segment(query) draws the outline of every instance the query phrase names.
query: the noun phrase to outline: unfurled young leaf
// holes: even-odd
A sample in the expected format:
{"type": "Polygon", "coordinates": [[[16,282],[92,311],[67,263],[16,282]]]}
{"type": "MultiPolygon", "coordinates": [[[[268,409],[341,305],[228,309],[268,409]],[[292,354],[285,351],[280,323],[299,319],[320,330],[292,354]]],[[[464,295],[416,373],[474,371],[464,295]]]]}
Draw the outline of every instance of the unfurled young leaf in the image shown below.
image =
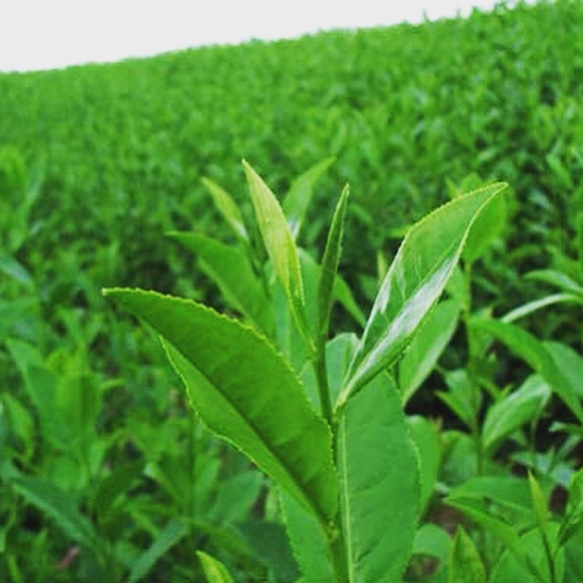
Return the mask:
{"type": "Polygon", "coordinates": [[[294,240],[296,239],[304,221],[306,213],[312,199],[315,184],[323,174],[333,163],[336,158],[330,157],[315,165],[298,177],[292,184],[290,189],[284,199],[282,207],[294,240]]]}
{"type": "Polygon", "coordinates": [[[172,363],[183,380],[194,408],[209,428],[232,443],[253,460],[263,471],[294,496],[325,525],[332,519],[337,509],[337,479],[332,460],[332,440],[330,428],[310,407],[304,389],[290,367],[264,338],[235,320],[228,318],[192,301],[139,290],[112,289],[104,292],[153,327],[163,339],[172,363]]]}
{"type": "Polygon", "coordinates": [[[239,239],[245,243],[249,243],[249,236],[244,223],[243,218],[238,206],[227,192],[218,185],[209,179],[203,177],[202,181],[205,186],[211,195],[215,206],[234,233],[239,239]]]}
{"type": "Polygon", "coordinates": [[[244,168],[255,213],[260,232],[266,249],[276,274],[284,289],[298,328],[307,343],[311,342],[305,312],[305,299],[303,282],[298,251],[284,213],[275,196],[261,178],[247,162],[243,161],[244,168]]]}
{"type": "Polygon", "coordinates": [[[219,561],[213,557],[202,551],[197,551],[196,553],[200,561],[208,583],[234,583],[226,567],[219,561]]]}
{"type": "Polygon", "coordinates": [[[486,572],[478,551],[474,543],[461,526],[458,526],[456,533],[451,545],[451,549],[449,561],[449,583],[486,583],[486,572]]]}
{"type": "Polygon", "coordinates": [[[474,222],[489,202],[506,189],[506,184],[498,183],[483,188],[456,199],[434,211],[409,230],[383,282],[370,314],[359,349],[356,354],[342,394],[338,406],[343,406],[351,395],[356,394],[372,378],[382,370],[393,365],[401,355],[424,320],[439,298],[461,255],[465,242],[474,222]]]}

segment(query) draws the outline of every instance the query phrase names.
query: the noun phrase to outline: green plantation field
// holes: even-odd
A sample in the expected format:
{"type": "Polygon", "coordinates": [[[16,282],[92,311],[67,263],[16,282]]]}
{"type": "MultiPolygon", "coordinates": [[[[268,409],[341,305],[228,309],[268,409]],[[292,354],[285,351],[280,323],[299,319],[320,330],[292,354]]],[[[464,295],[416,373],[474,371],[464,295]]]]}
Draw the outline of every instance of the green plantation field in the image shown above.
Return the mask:
{"type": "Polygon", "coordinates": [[[195,49],[153,58],[43,72],[0,74],[0,582],[93,581],[329,583],[583,581],[583,346],[583,2],[576,0],[498,5],[492,12],[420,25],[324,33],[295,40],[195,49]]]}

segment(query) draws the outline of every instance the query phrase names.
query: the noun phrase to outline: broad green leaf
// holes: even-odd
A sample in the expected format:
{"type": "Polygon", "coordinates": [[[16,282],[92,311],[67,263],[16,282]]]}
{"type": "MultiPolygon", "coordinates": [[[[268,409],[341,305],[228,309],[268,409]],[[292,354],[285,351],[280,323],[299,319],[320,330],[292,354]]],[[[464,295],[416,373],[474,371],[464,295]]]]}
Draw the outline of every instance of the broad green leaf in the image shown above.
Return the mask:
{"type": "Polygon", "coordinates": [[[260,330],[270,337],[273,333],[273,312],[261,281],[254,272],[245,253],[240,248],[222,243],[204,235],[192,233],[183,233],[173,232],[168,235],[194,252],[200,261],[202,270],[213,279],[218,286],[226,301],[236,310],[245,316],[260,330]]]}
{"type": "Polygon", "coordinates": [[[345,187],[342,192],[336,208],[328,235],[327,241],[323,257],[318,292],[318,312],[319,328],[318,333],[319,345],[323,350],[327,338],[334,293],[334,285],[339,263],[348,196],[349,192],[348,187],[345,187]]]}
{"type": "Polygon", "coordinates": [[[449,202],[427,216],[409,230],[382,284],[369,317],[359,349],[353,361],[347,382],[339,403],[341,407],[352,394],[356,393],[372,378],[382,370],[393,365],[400,356],[427,315],[439,298],[461,255],[467,236],[474,222],[488,203],[506,189],[506,184],[498,183],[478,190],[449,202]]]}
{"type": "Polygon", "coordinates": [[[293,554],[304,577],[302,580],[306,583],[327,583],[333,581],[332,566],[326,531],[316,518],[292,497],[280,488],[280,497],[287,533],[293,550],[293,554]]]}
{"type": "Polygon", "coordinates": [[[294,240],[296,239],[304,221],[306,213],[312,198],[315,184],[326,170],[332,165],[335,159],[334,157],[330,157],[315,165],[307,171],[295,179],[283,202],[283,210],[290,228],[294,240]]]}
{"type": "Polygon", "coordinates": [[[488,319],[473,319],[471,325],[487,332],[503,343],[532,367],[564,402],[576,416],[579,422],[583,423],[583,408],[580,401],[579,391],[572,383],[570,379],[561,369],[554,359],[552,355],[542,342],[526,331],[512,324],[488,319]]]}
{"type": "Polygon", "coordinates": [[[244,168],[255,213],[264,244],[276,274],[284,289],[295,320],[305,340],[309,340],[308,328],[304,311],[305,301],[302,276],[297,248],[283,212],[275,196],[261,178],[246,161],[242,161],[244,168]]]}
{"type": "Polygon", "coordinates": [[[484,566],[474,543],[461,526],[458,526],[456,533],[451,545],[451,549],[449,561],[449,583],[486,583],[486,572],[484,566]]]}
{"type": "Polygon", "coordinates": [[[229,194],[221,187],[209,179],[202,178],[203,183],[211,195],[216,208],[239,239],[247,245],[249,242],[249,236],[245,227],[242,215],[237,205],[229,194]]]}
{"type": "Polygon", "coordinates": [[[127,583],[135,583],[144,579],[154,566],[156,562],[168,552],[177,543],[188,534],[189,528],[187,524],[179,519],[175,518],[167,523],[150,547],[140,555],[132,567],[128,578],[127,583]]]}
{"type": "Polygon", "coordinates": [[[482,430],[482,436],[485,453],[492,454],[504,439],[522,426],[538,419],[551,396],[551,390],[547,383],[538,375],[531,375],[520,388],[499,400],[488,409],[482,430]]]}
{"type": "Polygon", "coordinates": [[[568,345],[553,341],[546,341],[543,343],[546,350],[554,361],[557,366],[568,380],[571,386],[581,400],[583,398],[583,383],[580,382],[583,377],[583,357],[568,345]]]}
{"type": "Polygon", "coordinates": [[[114,289],[103,292],[153,327],[163,338],[172,363],[184,381],[193,406],[209,428],[238,447],[275,481],[290,492],[325,524],[335,515],[337,506],[337,479],[332,460],[331,432],[326,423],[315,414],[308,401],[303,387],[287,363],[264,338],[235,320],[220,315],[211,309],[191,301],[139,290],[114,289]]]}
{"type": "Polygon", "coordinates": [[[447,300],[440,303],[431,311],[422,327],[414,337],[398,366],[398,380],[403,403],[405,404],[417,390],[432,371],[441,355],[450,341],[457,327],[459,315],[459,304],[453,300],[447,300]]]}
{"type": "Polygon", "coordinates": [[[384,373],[372,380],[366,390],[351,398],[338,421],[337,462],[340,479],[340,500],[346,549],[349,581],[377,583],[381,581],[399,581],[412,553],[420,502],[419,465],[417,455],[401,405],[397,388],[388,374],[384,373]]]}
{"type": "Polygon", "coordinates": [[[234,583],[226,567],[219,561],[213,557],[202,551],[197,551],[196,553],[200,561],[208,583],[234,583]]]}

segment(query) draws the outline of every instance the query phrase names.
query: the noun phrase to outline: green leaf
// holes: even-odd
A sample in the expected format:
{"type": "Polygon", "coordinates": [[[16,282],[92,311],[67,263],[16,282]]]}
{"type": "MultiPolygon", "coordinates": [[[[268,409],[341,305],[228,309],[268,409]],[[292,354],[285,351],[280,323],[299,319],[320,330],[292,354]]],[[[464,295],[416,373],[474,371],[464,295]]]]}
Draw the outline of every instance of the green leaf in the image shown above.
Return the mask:
{"type": "Polygon", "coordinates": [[[283,212],[275,196],[261,178],[245,160],[243,164],[256,217],[265,247],[278,278],[284,288],[293,316],[304,339],[309,343],[309,333],[304,311],[305,301],[302,276],[298,252],[292,235],[283,212]]]}
{"type": "Polygon", "coordinates": [[[319,345],[323,350],[327,338],[334,293],[334,285],[338,268],[341,251],[341,247],[349,190],[346,186],[341,194],[335,210],[331,226],[329,232],[322,262],[318,293],[318,306],[319,326],[318,333],[319,345]]]}
{"type": "Polygon", "coordinates": [[[15,490],[29,502],[48,515],[70,539],[98,554],[98,540],[97,535],[90,521],[80,513],[76,505],[75,500],[71,493],[61,489],[53,484],[41,479],[18,475],[11,472],[12,475],[7,476],[9,482],[15,490]]]}
{"type": "Polygon", "coordinates": [[[462,527],[458,526],[455,536],[452,542],[449,563],[449,583],[486,583],[486,572],[475,544],[462,527]]]}
{"type": "Polygon", "coordinates": [[[139,557],[133,565],[128,578],[127,583],[133,583],[143,580],[146,575],[151,571],[157,561],[162,557],[189,532],[189,528],[186,523],[176,518],[168,522],[151,546],[143,553],[139,557]]]}
{"type": "Polygon", "coordinates": [[[248,318],[257,328],[269,336],[273,335],[274,318],[270,303],[266,295],[262,283],[255,273],[245,253],[239,248],[224,244],[204,235],[189,233],[170,232],[168,235],[195,253],[200,261],[202,270],[214,280],[218,286],[226,301],[236,310],[248,318]]]}
{"type": "Polygon", "coordinates": [[[448,562],[450,547],[450,536],[446,531],[432,522],[428,522],[420,526],[416,534],[413,552],[416,555],[424,555],[434,557],[440,560],[444,564],[448,562]]]}
{"type": "Polygon", "coordinates": [[[532,367],[564,402],[576,416],[579,422],[583,423],[583,410],[577,388],[573,385],[569,377],[565,375],[545,345],[534,336],[522,329],[512,324],[488,319],[472,319],[471,325],[489,333],[504,344],[532,367]]]}
{"type": "Polygon", "coordinates": [[[449,343],[457,327],[460,309],[458,303],[452,299],[440,303],[431,311],[422,327],[414,337],[398,366],[398,380],[403,402],[405,405],[432,371],[441,355],[449,343]]]}
{"type": "Polygon", "coordinates": [[[479,216],[474,223],[470,231],[464,248],[462,254],[463,259],[468,262],[472,263],[479,259],[490,244],[498,237],[505,226],[507,214],[506,196],[502,195],[492,199],[485,206],[479,216]]]}
{"type": "Polygon", "coordinates": [[[202,551],[197,551],[196,553],[200,561],[208,583],[234,583],[226,567],[219,561],[206,553],[202,551]]]}
{"type": "Polygon", "coordinates": [[[425,509],[429,504],[433,495],[438,476],[441,461],[440,438],[437,427],[435,423],[421,416],[409,416],[407,422],[411,435],[419,456],[420,480],[421,489],[420,498],[420,506],[421,510],[425,509]]]}
{"type": "Polygon", "coordinates": [[[356,393],[372,378],[382,370],[393,365],[403,352],[428,313],[438,300],[461,255],[468,234],[474,222],[488,203],[506,188],[506,184],[498,183],[478,190],[450,202],[427,216],[409,230],[385,278],[375,301],[364,332],[360,347],[355,356],[345,388],[337,406],[342,406],[352,394],[356,393]]]}
{"type": "Polygon", "coordinates": [[[206,178],[202,178],[203,183],[210,193],[216,208],[233,231],[236,236],[245,244],[249,244],[249,236],[244,224],[242,215],[237,205],[229,194],[222,188],[211,180],[206,178]]]}
{"type": "Polygon", "coordinates": [[[251,329],[206,307],[191,301],[139,290],[114,289],[103,292],[153,327],[163,338],[172,363],[184,381],[193,406],[209,428],[235,445],[256,463],[261,469],[314,513],[322,523],[326,523],[336,514],[338,485],[332,459],[331,433],[329,427],[310,407],[304,388],[286,362],[267,341],[251,329]]]}
{"type": "Polygon", "coordinates": [[[538,375],[531,375],[520,388],[496,402],[489,408],[482,429],[482,436],[485,453],[491,455],[504,439],[522,426],[538,419],[551,396],[551,390],[548,384],[538,375]]]}
{"type": "Polygon", "coordinates": [[[562,520],[559,535],[559,542],[561,546],[565,545],[573,536],[580,527],[583,522],[583,469],[581,469],[572,477],[569,489],[569,497],[568,508],[562,520]]]}
{"type": "Polygon", "coordinates": [[[529,470],[528,478],[532,502],[539,526],[544,536],[547,536],[549,518],[548,517],[548,508],[545,496],[540,485],[532,473],[529,470]]]}
{"type": "Polygon", "coordinates": [[[327,583],[333,581],[333,574],[330,553],[327,538],[327,533],[317,519],[292,497],[284,491],[280,489],[280,497],[287,533],[293,550],[293,554],[304,577],[303,582],[308,583],[327,583]]]}
{"type": "Polygon", "coordinates": [[[370,382],[370,386],[349,401],[338,422],[337,463],[340,476],[341,510],[346,548],[349,580],[362,582],[399,581],[412,553],[420,501],[419,464],[416,452],[401,405],[397,388],[388,374],[381,374],[370,382]]]}
{"type": "Polygon", "coordinates": [[[288,222],[290,230],[294,239],[296,239],[304,221],[306,213],[312,198],[315,184],[326,170],[332,165],[335,159],[334,157],[330,157],[315,165],[307,171],[295,179],[283,202],[283,210],[288,222]]]}

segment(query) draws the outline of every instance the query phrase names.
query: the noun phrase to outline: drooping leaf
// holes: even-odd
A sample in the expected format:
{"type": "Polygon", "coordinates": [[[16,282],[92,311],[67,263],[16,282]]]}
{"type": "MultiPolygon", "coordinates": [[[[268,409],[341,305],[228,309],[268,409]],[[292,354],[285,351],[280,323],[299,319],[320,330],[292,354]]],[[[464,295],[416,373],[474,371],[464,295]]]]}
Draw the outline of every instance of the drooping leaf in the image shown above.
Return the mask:
{"type": "Polygon", "coordinates": [[[449,563],[449,583],[486,583],[486,572],[483,564],[475,544],[462,527],[458,526],[455,536],[452,542],[449,563]]]}
{"type": "Polygon", "coordinates": [[[162,337],[172,362],[185,383],[192,405],[210,429],[235,445],[281,486],[289,491],[325,524],[335,515],[337,502],[337,479],[332,460],[331,432],[328,426],[311,408],[304,389],[289,366],[267,341],[251,329],[206,307],[191,301],[139,290],[112,289],[104,292],[153,327],[162,337]]]}
{"type": "Polygon", "coordinates": [[[295,179],[283,202],[283,210],[290,228],[294,240],[296,239],[304,221],[306,213],[313,196],[314,188],[316,183],[326,170],[331,166],[335,159],[334,157],[329,157],[315,165],[295,179]]]}
{"type": "Polygon", "coordinates": [[[455,300],[447,300],[439,303],[431,312],[422,327],[414,337],[398,366],[398,381],[404,405],[418,389],[434,368],[439,358],[451,339],[457,327],[460,308],[455,300]]]}
{"type": "Polygon", "coordinates": [[[189,527],[184,521],[174,518],[169,521],[159,534],[150,547],[140,555],[132,567],[128,579],[128,583],[135,583],[144,579],[154,566],[157,561],[162,557],[189,532],[189,527]]]}
{"type": "Polygon", "coordinates": [[[210,555],[201,551],[197,551],[197,555],[200,561],[208,583],[234,583],[226,567],[219,561],[210,555]]]}
{"type": "Polygon", "coordinates": [[[284,289],[293,315],[302,334],[307,342],[309,338],[308,327],[304,310],[305,303],[304,290],[300,262],[296,245],[282,209],[273,193],[261,178],[247,162],[243,161],[244,168],[257,221],[264,244],[276,274],[284,289]]]}
{"type": "Polygon", "coordinates": [[[346,544],[349,580],[370,583],[381,581],[399,581],[412,553],[420,502],[419,470],[418,459],[401,406],[398,390],[389,375],[385,373],[373,379],[367,389],[349,400],[338,422],[337,463],[340,476],[341,513],[346,544]]]}
{"type": "Polygon", "coordinates": [[[338,405],[342,406],[351,395],[358,392],[367,382],[382,370],[394,364],[401,355],[427,314],[438,300],[461,255],[468,234],[474,222],[488,203],[506,188],[506,183],[497,183],[483,188],[451,201],[427,216],[409,230],[384,280],[374,304],[365,329],[360,348],[356,353],[345,388],[338,405]]]}
{"type": "Polygon", "coordinates": [[[234,233],[240,240],[246,244],[249,242],[249,236],[244,223],[242,215],[237,205],[229,194],[221,187],[208,178],[202,178],[203,183],[211,195],[215,206],[234,233]]]}
{"type": "Polygon", "coordinates": [[[236,310],[247,317],[257,328],[269,336],[273,333],[273,316],[272,307],[265,293],[262,283],[253,270],[246,255],[240,248],[222,243],[204,235],[193,233],[170,232],[169,236],[194,252],[200,261],[202,270],[214,280],[219,287],[226,301],[236,310]]]}
{"type": "Polygon", "coordinates": [[[564,402],[576,416],[579,421],[583,423],[583,408],[580,401],[579,391],[572,383],[570,378],[562,371],[545,345],[530,333],[512,324],[490,319],[476,319],[472,320],[471,325],[487,332],[504,344],[532,367],[564,402]]]}
{"type": "Polygon", "coordinates": [[[547,383],[538,375],[531,375],[520,388],[496,402],[488,409],[482,430],[483,447],[486,453],[492,454],[497,446],[509,435],[524,425],[538,419],[551,395],[551,390],[547,383]]]}

